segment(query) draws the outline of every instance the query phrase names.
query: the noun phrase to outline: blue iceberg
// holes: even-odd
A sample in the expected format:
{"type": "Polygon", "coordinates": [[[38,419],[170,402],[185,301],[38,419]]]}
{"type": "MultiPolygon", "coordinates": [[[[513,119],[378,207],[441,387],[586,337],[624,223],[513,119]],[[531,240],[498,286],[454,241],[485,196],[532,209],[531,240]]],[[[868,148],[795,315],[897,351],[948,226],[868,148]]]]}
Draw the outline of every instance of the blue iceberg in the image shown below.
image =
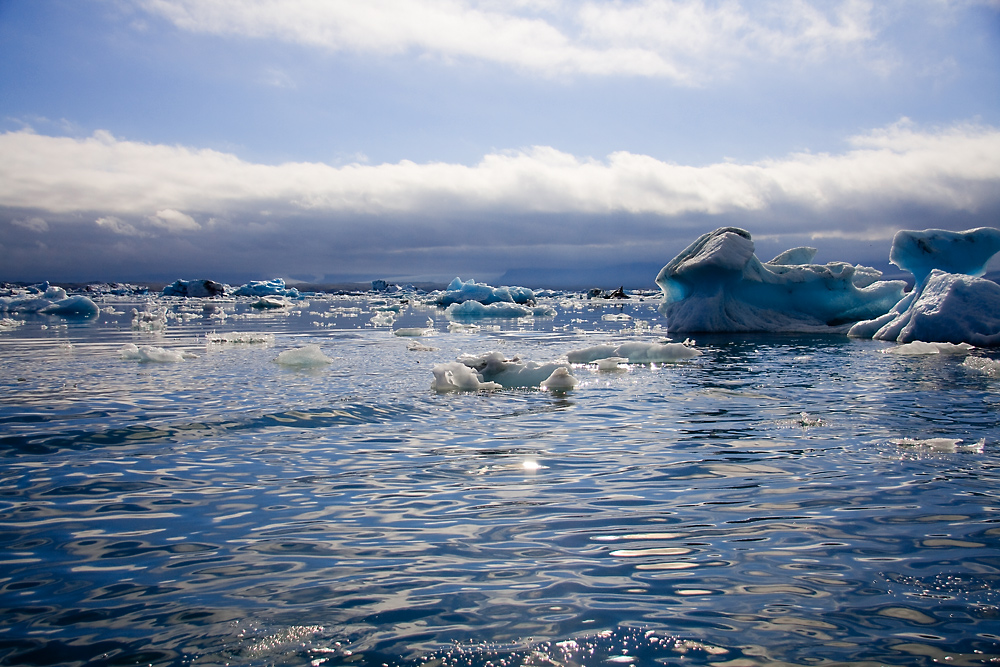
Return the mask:
{"type": "Polygon", "coordinates": [[[294,299],[298,299],[301,295],[295,287],[287,288],[283,279],[279,278],[265,281],[252,281],[241,286],[233,292],[233,296],[245,296],[256,297],[279,296],[294,299]]]}
{"type": "Polygon", "coordinates": [[[980,346],[1000,346],[1000,284],[978,277],[983,274],[989,261],[1000,249],[1000,229],[980,228],[961,232],[951,232],[942,230],[900,231],[894,237],[890,258],[894,264],[913,273],[916,280],[915,288],[902,299],[885,315],[855,324],[849,331],[850,336],[906,343],[916,341],[950,343],[967,343],[980,346]]]}
{"type": "Polygon", "coordinates": [[[510,303],[522,305],[529,305],[534,303],[535,294],[532,290],[522,287],[495,287],[482,283],[477,283],[473,280],[463,281],[457,276],[449,285],[446,291],[436,297],[433,302],[442,307],[473,301],[485,305],[496,303],[510,303]]]}
{"type": "Polygon", "coordinates": [[[813,248],[793,248],[764,263],[757,258],[751,235],[743,229],[726,227],[704,234],[667,264],[655,278],[664,296],[659,310],[666,317],[669,331],[702,332],[846,332],[853,323],[883,315],[902,298],[905,281],[881,281],[881,272],[873,268],[839,262],[822,265],[810,263],[817,250],[813,248]]]}
{"type": "Polygon", "coordinates": [[[226,285],[208,279],[188,280],[177,279],[172,283],[164,287],[160,295],[165,297],[198,298],[204,298],[218,296],[224,296],[226,292],[226,285]]]}

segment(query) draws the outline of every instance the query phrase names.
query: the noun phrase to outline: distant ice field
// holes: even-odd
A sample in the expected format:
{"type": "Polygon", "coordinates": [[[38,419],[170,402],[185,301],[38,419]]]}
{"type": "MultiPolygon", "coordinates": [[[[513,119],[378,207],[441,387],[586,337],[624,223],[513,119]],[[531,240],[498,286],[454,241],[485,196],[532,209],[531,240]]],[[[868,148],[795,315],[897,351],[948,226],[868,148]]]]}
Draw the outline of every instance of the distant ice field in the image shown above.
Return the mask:
{"type": "Polygon", "coordinates": [[[564,362],[573,350],[638,341],[660,344],[668,339],[655,294],[613,301],[572,293],[545,294],[535,306],[553,316],[454,319],[410,294],[314,295],[279,308],[254,308],[252,298],[97,297],[97,319],[12,314],[0,338],[0,665],[478,665],[639,665],[991,664],[1000,654],[1000,351],[979,349],[884,354],[897,344],[832,335],[690,335],[700,355],[670,363],[571,364],[572,390],[434,391],[434,366],[490,352],[526,362],[564,362]]]}

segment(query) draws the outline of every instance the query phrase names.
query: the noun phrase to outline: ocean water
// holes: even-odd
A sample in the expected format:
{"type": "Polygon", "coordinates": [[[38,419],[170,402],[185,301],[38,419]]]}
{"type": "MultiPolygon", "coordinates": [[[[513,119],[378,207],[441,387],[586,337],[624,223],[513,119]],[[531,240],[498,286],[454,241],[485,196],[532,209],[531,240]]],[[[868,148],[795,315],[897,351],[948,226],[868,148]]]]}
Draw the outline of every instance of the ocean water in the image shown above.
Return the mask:
{"type": "MultiPolygon", "coordinates": [[[[835,336],[766,335],[696,336],[698,358],[672,364],[636,365],[613,371],[574,367],[580,386],[563,394],[533,389],[441,395],[430,389],[433,365],[491,351],[544,363],[593,344],[665,337],[654,296],[613,303],[568,293],[542,299],[558,311],[555,317],[452,323],[438,310],[402,296],[312,296],[281,312],[256,312],[247,300],[155,300],[169,315],[163,330],[133,330],[131,308],[146,309],[146,299],[105,295],[101,317],[84,321],[32,315],[0,334],[0,665],[397,665],[511,667],[519,665],[985,665],[1000,662],[1000,381],[949,355],[906,357],[881,353],[889,344],[835,336]],[[279,353],[315,343],[332,362],[298,369],[274,362],[279,353]],[[187,353],[177,362],[141,362],[122,357],[128,343],[187,353]],[[396,337],[393,328],[427,326],[434,330],[423,337],[396,337]],[[963,440],[954,447],[918,443],[933,438],[963,440]]],[[[998,358],[997,352],[974,350],[972,356],[998,358]]]]}

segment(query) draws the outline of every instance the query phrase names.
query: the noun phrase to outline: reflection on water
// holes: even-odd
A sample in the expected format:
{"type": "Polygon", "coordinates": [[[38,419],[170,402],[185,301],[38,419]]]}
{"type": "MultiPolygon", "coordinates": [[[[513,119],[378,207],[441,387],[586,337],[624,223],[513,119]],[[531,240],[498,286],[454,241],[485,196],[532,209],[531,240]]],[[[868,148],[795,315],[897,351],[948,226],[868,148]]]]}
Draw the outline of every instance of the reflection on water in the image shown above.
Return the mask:
{"type": "MultiPolygon", "coordinates": [[[[621,321],[603,318],[606,308],[563,308],[554,320],[492,322],[451,332],[437,311],[402,307],[396,326],[424,326],[429,315],[439,321],[422,347],[367,323],[373,310],[364,300],[314,298],[302,312],[244,318],[235,304],[228,319],[192,317],[169,321],[164,332],[134,333],[125,314],[90,324],[38,319],[0,335],[4,364],[0,391],[0,664],[506,665],[599,664],[987,664],[1000,659],[998,381],[947,358],[902,358],[878,353],[884,344],[833,337],[706,336],[697,341],[704,356],[674,365],[636,366],[613,372],[576,368],[580,387],[563,395],[526,390],[440,396],[429,389],[433,364],[491,350],[543,362],[620,335],[621,321]],[[118,350],[129,341],[197,354],[176,364],[123,361],[118,350]],[[315,343],[334,361],[319,369],[288,369],[272,362],[280,351],[315,343]],[[936,437],[987,442],[982,452],[897,447],[892,440],[936,437]],[[206,333],[271,332],[258,343],[206,343],[206,333]]],[[[655,323],[654,302],[634,302],[613,308],[655,323]]]]}

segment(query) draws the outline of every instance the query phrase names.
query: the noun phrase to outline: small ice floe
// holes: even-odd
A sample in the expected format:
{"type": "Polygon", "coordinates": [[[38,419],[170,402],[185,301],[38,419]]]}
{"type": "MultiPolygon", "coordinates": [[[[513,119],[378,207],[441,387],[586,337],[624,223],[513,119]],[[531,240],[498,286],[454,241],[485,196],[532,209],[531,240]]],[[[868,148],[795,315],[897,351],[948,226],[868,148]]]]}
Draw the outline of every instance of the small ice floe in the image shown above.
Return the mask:
{"type": "Polygon", "coordinates": [[[605,344],[572,351],[567,354],[568,362],[575,364],[586,364],[593,363],[599,360],[613,357],[624,358],[630,363],[642,364],[651,363],[665,363],[686,360],[703,354],[693,346],[693,341],[686,341],[682,343],[657,343],[638,341],[632,341],[619,344],[605,344]]]}
{"type": "Polygon", "coordinates": [[[567,391],[576,387],[579,382],[570,372],[568,368],[561,366],[553,370],[549,377],[540,383],[539,388],[550,391],[567,391]]]}
{"type": "Polygon", "coordinates": [[[969,356],[963,361],[962,365],[967,368],[984,374],[992,378],[1000,378],[1000,361],[998,361],[987,358],[975,356],[969,356]]]}
{"type": "Polygon", "coordinates": [[[437,351],[437,348],[420,343],[415,341],[411,341],[411,342],[407,344],[407,350],[413,352],[426,352],[437,351]]]}
{"type": "Polygon", "coordinates": [[[198,358],[195,354],[187,352],[181,352],[153,346],[139,346],[129,343],[122,347],[120,354],[122,359],[128,361],[150,362],[169,363],[198,358]]]}
{"type": "Polygon", "coordinates": [[[450,322],[448,325],[448,329],[450,333],[477,333],[482,329],[479,325],[471,323],[450,322]]]}
{"type": "Polygon", "coordinates": [[[293,302],[289,299],[285,297],[277,295],[266,295],[261,297],[250,306],[259,310],[274,310],[288,308],[292,306],[293,302]]]}
{"type": "Polygon", "coordinates": [[[401,337],[414,337],[427,336],[434,333],[433,325],[432,323],[425,327],[408,327],[393,329],[393,335],[401,337]]]}
{"type": "Polygon", "coordinates": [[[206,335],[206,343],[213,345],[238,344],[254,344],[273,345],[274,341],[274,335],[267,333],[241,332],[219,333],[213,332],[206,335]]]}
{"type": "Polygon", "coordinates": [[[304,367],[310,367],[319,366],[332,363],[333,359],[325,355],[317,344],[313,344],[289,350],[282,351],[274,360],[274,362],[285,366],[304,367]]]}
{"type": "Polygon", "coordinates": [[[432,389],[440,393],[470,391],[490,391],[503,388],[499,383],[484,381],[482,375],[471,368],[460,362],[447,362],[449,363],[435,365],[432,371],[434,378],[431,385],[432,389]]]}
{"type": "Polygon", "coordinates": [[[883,353],[906,356],[929,355],[945,354],[952,355],[962,355],[967,354],[976,347],[966,343],[958,343],[913,341],[882,350],[883,353]]]}
{"type": "Polygon", "coordinates": [[[149,306],[143,311],[132,308],[132,314],[131,329],[139,331],[158,331],[162,330],[166,327],[167,319],[167,313],[166,308],[161,308],[153,309],[149,306]]]}
{"type": "Polygon", "coordinates": [[[23,320],[18,320],[10,318],[0,318],[0,331],[10,330],[15,328],[24,324],[26,322],[23,320]]]}
{"type": "Polygon", "coordinates": [[[370,319],[371,324],[376,327],[391,327],[394,323],[397,315],[391,311],[377,311],[370,319]]]}
{"type": "Polygon", "coordinates": [[[950,453],[961,452],[982,453],[985,446],[985,438],[980,439],[978,442],[970,445],[962,445],[963,439],[943,438],[913,439],[909,438],[891,439],[889,442],[900,447],[921,449],[930,451],[950,453]]]}
{"type": "Polygon", "coordinates": [[[604,372],[625,370],[625,364],[627,364],[629,360],[624,357],[611,356],[611,357],[602,358],[596,360],[597,370],[604,372]]]}

